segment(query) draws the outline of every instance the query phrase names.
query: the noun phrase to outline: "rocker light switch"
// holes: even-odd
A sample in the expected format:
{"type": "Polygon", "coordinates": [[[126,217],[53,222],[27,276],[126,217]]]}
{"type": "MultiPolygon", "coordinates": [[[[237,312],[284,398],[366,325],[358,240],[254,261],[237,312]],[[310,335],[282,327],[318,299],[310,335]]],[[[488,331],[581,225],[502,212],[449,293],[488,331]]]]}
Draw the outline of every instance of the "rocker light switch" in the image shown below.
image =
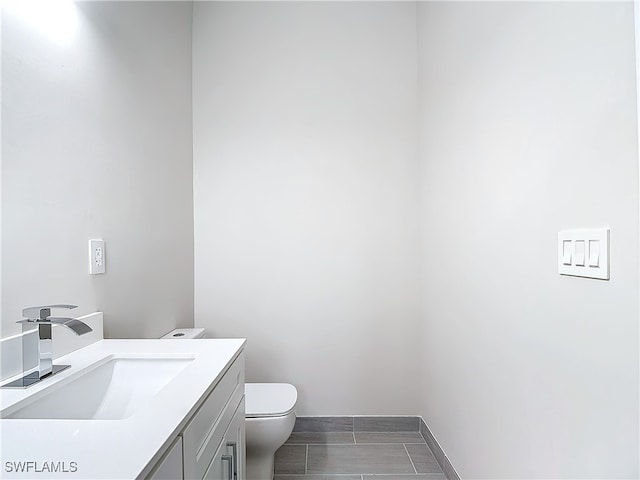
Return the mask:
{"type": "Polygon", "coordinates": [[[600,279],[609,280],[609,240],[610,232],[609,228],[601,228],[597,229],[586,229],[566,230],[558,233],[558,271],[561,275],[565,275],[600,279]]]}
{"type": "Polygon", "coordinates": [[[588,263],[589,267],[599,267],[600,247],[600,242],[597,240],[590,240],[589,243],[589,261],[588,263]]]}
{"type": "Polygon", "coordinates": [[[575,240],[575,249],[574,264],[577,266],[585,266],[585,240],[575,240]]]}
{"type": "Polygon", "coordinates": [[[562,242],[563,248],[563,259],[562,263],[565,265],[571,265],[572,261],[572,242],[570,241],[564,241],[562,242]]]}

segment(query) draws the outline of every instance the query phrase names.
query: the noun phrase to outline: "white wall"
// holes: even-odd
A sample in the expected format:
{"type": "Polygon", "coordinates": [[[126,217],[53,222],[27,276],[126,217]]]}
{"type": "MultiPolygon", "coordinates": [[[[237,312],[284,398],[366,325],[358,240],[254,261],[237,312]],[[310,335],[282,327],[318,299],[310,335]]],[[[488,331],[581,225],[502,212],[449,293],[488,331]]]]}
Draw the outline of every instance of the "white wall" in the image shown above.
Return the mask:
{"type": "Polygon", "coordinates": [[[463,478],[638,477],[638,164],[632,3],[423,2],[417,5],[403,2],[257,3],[195,2],[193,19],[194,181],[192,210],[191,117],[191,3],[154,2],[78,2],[77,30],[64,41],[52,40],[9,11],[2,11],[2,337],[13,333],[22,306],[50,302],[78,302],[82,312],[104,310],[106,335],[154,337],[176,326],[190,326],[193,310],[193,212],[195,216],[196,323],[215,335],[248,337],[248,381],[290,381],[300,389],[300,414],[422,414],[463,478]],[[559,229],[610,225],[612,278],[609,282],[558,276],[556,265],[556,234],[559,229]],[[86,275],[86,239],[99,236],[107,240],[108,274],[96,278],[86,275]],[[421,284],[418,258],[424,259],[421,284]]]}
{"type": "Polygon", "coordinates": [[[462,478],[638,478],[638,164],[634,62],[633,4],[629,3],[496,2],[492,3],[425,2],[418,5],[421,159],[422,163],[425,278],[422,291],[426,325],[422,341],[422,413],[462,478]],[[611,226],[611,281],[558,276],[556,244],[559,229],[611,226]]]}
{"type": "Polygon", "coordinates": [[[287,2],[196,2],[194,9],[193,83],[194,87],[195,324],[218,336],[248,337],[247,381],[287,381],[299,387],[299,414],[415,414],[417,410],[417,361],[419,318],[417,296],[418,253],[416,143],[416,50],[415,3],[287,2]]]}
{"type": "Polygon", "coordinates": [[[75,303],[82,307],[73,312],[79,314],[100,310],[105,313],[105,334],[110,337],[156,337],[178,326],[191,326],[193,311],[193,251],[191,109],[191,4],[186,2],[67,2],[44,2],[29,13],[23,12],[29,2],[12,2],[21,9],[3,8],[2,30],[2,337],[17,332],[22,307],[48,303],[75,303]],[[88,276],[88,239],[98,237],[106,240],[107,274],[93,277],[88,276]]]}

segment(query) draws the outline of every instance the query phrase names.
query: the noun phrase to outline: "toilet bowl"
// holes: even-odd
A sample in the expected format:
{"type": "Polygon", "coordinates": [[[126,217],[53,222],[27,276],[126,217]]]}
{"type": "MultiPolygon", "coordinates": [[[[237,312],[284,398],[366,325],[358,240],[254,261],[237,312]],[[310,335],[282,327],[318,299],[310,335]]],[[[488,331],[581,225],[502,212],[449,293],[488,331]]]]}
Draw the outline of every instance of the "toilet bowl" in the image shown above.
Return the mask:
{"type": "Polygon", "coordinates": [[[245,383],[245,412],[247,480],[272,480],[274,472],[274,454],[286,441],[293,430],[296,418],[295,411],[297,399],[297,391],[293,385],[280,383],[245,383]]]}
{"type": "MultiPolygon", "coordinates": [[[[293,385],[281,383],[245,383],[245,427],[246,449],[246,480],[272,480],[274,473],[274,459],[275,453],[286,441],[293,430],[296,418],[295,411],[297,399],[297,390],[293,385]]],[[[196,339],[205,337],[205,331],[201,327],[192,329],[177,329],[165,335],[162,339],[196,339]]]]}

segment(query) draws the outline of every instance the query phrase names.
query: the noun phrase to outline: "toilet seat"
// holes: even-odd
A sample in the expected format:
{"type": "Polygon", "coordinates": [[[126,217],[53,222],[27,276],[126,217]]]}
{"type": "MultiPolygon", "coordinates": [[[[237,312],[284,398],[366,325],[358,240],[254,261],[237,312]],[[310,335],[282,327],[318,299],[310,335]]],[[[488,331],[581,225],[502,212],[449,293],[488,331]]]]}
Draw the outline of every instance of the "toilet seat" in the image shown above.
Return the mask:
{"type": "Polygon", "coordinates": [[[289,415],[295,408],[297,400],[297,391],[293,385],[281,383],[245,383],[245,418],[277,417],[289,415]]]}

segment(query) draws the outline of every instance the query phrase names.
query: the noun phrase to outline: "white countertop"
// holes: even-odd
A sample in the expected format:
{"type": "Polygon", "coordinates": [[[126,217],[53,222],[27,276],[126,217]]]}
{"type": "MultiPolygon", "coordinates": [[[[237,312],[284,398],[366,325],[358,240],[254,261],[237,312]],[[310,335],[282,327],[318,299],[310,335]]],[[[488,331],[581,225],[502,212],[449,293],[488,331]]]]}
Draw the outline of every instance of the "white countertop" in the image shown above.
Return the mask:
{"type": "Polygon", "coordinates": [[[130,479],[146,476],[209,393],[244,347],[245,339],[200,339],[175,341],[159,340],[102,340],[55,360],[55,364],[72,364],[70,368],[27,389],[0,389],[0,408],[4,411],[27,397],[88,368],[96,362],[113,355],[192,355],[196,358],[175,378],[156,394],[146,407],[138,409],[132,416],[120,420],[32,419],[0,419],[0,455],[1,463],[0,478],[41,479],[49,478],[66,479],[130,479]],[[61,465],[63,461],[66,472],[46,472],[45,462],[61,465]],[[18,462],[32,462],[29,472],[20,473],[12,472],[18,462]],[[75,472],[71,471],[73,466],[70,462],[75,462],[75,472]]]}

